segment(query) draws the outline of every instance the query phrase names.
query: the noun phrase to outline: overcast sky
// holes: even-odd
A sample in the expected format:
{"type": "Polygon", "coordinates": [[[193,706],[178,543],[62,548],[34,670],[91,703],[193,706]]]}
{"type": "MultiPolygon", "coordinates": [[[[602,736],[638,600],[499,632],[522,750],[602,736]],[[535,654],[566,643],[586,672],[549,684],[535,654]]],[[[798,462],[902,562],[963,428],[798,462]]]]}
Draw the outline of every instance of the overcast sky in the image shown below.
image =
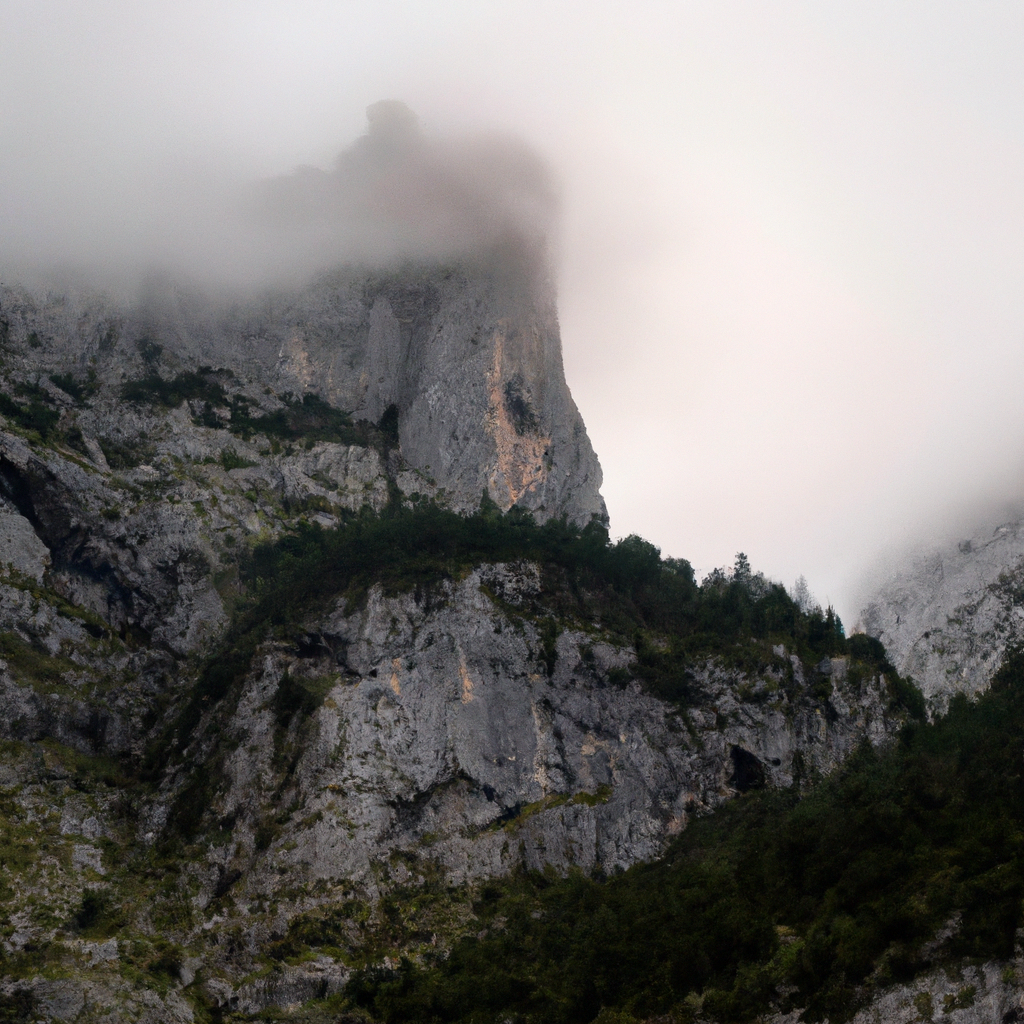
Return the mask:
{"type": "Polygon", "coordinates": [[[292,0],[288,2],[0,0],[0,231],[4,251],[46,260],[57,237],[94,239],[101,259],[110,225],[145,236],[147,210],[231,181],[283,174],[302,164],[325,167],[364,130],[366,105],[385,98],[404,99],[434,134],[500,129],[520,136],[548,159],[563,200],[558,253],[561,320],[567,377],[602,462],[613,535],[638,532],[704,573],[744,550],[756,567],[789,585],[803,572],[818,599],[833,602],[851,626],[867,569],[913,542],[961,531],[1024,496],[1024,6],[1014,2],[647,2],[292,0]]]}

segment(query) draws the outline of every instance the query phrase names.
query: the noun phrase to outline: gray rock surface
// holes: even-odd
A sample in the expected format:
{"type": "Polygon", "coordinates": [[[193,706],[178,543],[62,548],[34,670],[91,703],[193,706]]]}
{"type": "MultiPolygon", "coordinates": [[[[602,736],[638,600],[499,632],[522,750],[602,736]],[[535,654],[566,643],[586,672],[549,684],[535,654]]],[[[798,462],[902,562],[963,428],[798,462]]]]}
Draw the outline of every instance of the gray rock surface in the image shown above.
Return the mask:
{"type": "Polygon", "coordinates": [[[255,854],[259,823],[294,805],[281,835],[246,873],[246,895],[270,896],[286,884],[349,880],[375,889],[383,871],[406,879],[410,865],[422,861],[453,883],[507,873],[519,866],[616,870],[655,856],[688,820],[752,785],[792,785],[795,754],[800,751],[806,770],[830,771],[864,736],[879,744],[897,727],[883,679],[848,685],[843,659],[832,661],[829,698],[811,699],[797,658],[795,699],[780,684],[788,666],[783,655],[776,673],[756,680],[711,662],[694,667],[700,701],[683,713],[648,695],[627,671],[635,653],[602,637],[570,630],[560,633],[553,672],[541,662],[542,641],[533,622],[511,618],[507,609],[538,595],[541,583],[535,566],[482,566],[424,607],[411,595],[386,599],[375,589],[363,610],[336,609],[307,624],[318,647],[303,659],[289,647],[266,647],[232,714],[227,741],[233,750],[222,767],[228,781],[214,813],[234,822],[235,859],[222,865],[228,872],[255,854]],[[308,723],[275,724],[273,701],[285,675],[327,688],[323,704],[308,723]]]}
{"type": "Polygon", "coordinates": [[[38,536],[29,521],[12,507],[6,506],[0,508],[0,565],[40,582],[50,565],[50,552],[38,536]]]}
{"type": "MultiPolygon", "coordinates": [[[[940,969],[919,976],[910,984],[894,986],[879,992],[869,1003],[849,1019],[849,1024],[915,1024],[932,1021],[953,1024],[1013,1024],[1024,1019],[1024,988],[1020,959],[1007,963],[992,963],[940,969]]],[[[777,1014],[767,1018],[765,1024],[798,1024],[800,1012],[777,1014]]]]}
{"type": "Polygon", "coordinates": [[[1024,634],[1024,523],[1013,521],[919,556],[900,569],[863,610],[860,621],[866,632],[881,639],[897,671],[914,679],[937,710],[943,708],[954,692],[976,693],[988,687],[1008,645],[1020,644],[1024,634]]]}
{"type": "Polygon", "coordinates": [[[247,1014],[255,1014],[271,1006],[286,1009],[294,1009],[311,1000],[324,999],[342,992],[351,975],[351,970],[325,956],[320,956],[316,960],[295,966],[284,966],[273,972],[245,983],[227,995],[227,1005],[233,1010],[247,1014]]]}
{"type": "Polygon", "coordinates": [[[376,422],[392,406],[397,410],[402,456],[458,509],[476,508],[485,489],[502,509],[518,503],[544,518],[564,514],[580,524],[607,514],[600,494],[601,470],[565,381],[554,295],[540,266],[426,268],[372,275],[337,272],[297,292],[268,294],[234,306],[169,287],[153,290],[139,305],[127,309],[93,296],[41,295],[0,287],[0,311],[9,350],[26,376],[70,406],[75,403],[48,379],[50,374],[91,373],[99,387],[91,411],[69,411],[91,443],[96,439],[137,436],[144,424],[123,419],[116,393],[124,380],[159,373],[166,377],[205,365],[233,371],[250,401],[267,406],[266,388],[277,394],[315,394],[355,416],[376,422]]]}
{"type": "Polygon", "coordinates": [[[473,886],[521,868],[613,871],[655,857],[692,818],[753,787],[793,785],[803,773],[831,771],[859,742],[884,743],[900,725],[885,678],[863,678],[838,657],[809,667],[780,646],[757,673],[706,656],[693,660],[685,707],[658,700],[634,676],[635,649],[594,622],[559,621],[541,569],[529,562],[479,566],[452,580],[398,594],[372,587],[363,605],[333,599],[307,613],[301,636],[267,635],[226,692],[203,701],[200,675],[244,599],[239,568],[259,544],[300,528],[335,526],[350,512],[430,499],[458,510],[476,509],[485,490],[496,504],[585,523],[604,514],[598,465],[562,375],[554,297],[534,271],[449,267],[381,275],[335,274],[304,290],[228,305],[164,287],[130,310],[94,297],[0,292],[0,813],[9,863],[1,868],[0,1009],[46,1020],[183,1022],[219,1011],[249,1014],[335,995],[387,927],[388,900],[398,893],[443,893],[429,930],[387,941],[385,959],[451,942],[470,921],[473,886]],[[317,957],[289,953],[290,936],[302,926],[330,933],[317,957]],[[367,423],[320,431],[324,409],[296,396],[315,396],[367,423]],[[268,427],[302,408],[315,409],[306,433],[268,427]]]}

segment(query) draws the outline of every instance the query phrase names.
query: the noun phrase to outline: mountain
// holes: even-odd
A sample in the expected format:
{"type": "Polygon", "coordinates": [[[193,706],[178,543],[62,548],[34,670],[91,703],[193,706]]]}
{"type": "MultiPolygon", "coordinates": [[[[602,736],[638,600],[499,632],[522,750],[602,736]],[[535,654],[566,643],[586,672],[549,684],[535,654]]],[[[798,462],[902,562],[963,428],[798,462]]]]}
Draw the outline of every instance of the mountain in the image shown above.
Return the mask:
{"type": "Polygon", "coordinates": [[[884,745],[917,706],[878,648],[850,649],[831,613],[803,614],[784,592],[745,567],[698,586],[689,567],[637,538],[609,542],[597,460],[564,380],[553,295],[537,260],[412,266],[386,274],[339,270],[306,287],[230,303],[159,284],[133,307],[96,295],[5,288],[0,295],[0,496],[0,676],[4,931],[0,1011],[10,1020],[214,1020],[313,1001],[307,1020],[341,998],[353,973],[444,950],[474,927],[475,902],[491,883],[527,872],[613,874],[658,857],[688,824],[739,793],[798,786],[836,766],[863,741],[884,745]]]}
{"type": "Polygon", "coordinates": [[[740,557],[699,584],[690,566],[637,537],[610,541],[598,463],[564,379],[554,297],[540,252],[522,246],[502,257],[413,263],[386,273],[352,268],[232,301],[154,281],[135,305],[87,292],[0,289],[0,1021],[149,1021],[288,1020],[617,1022],[648,1020],[1015,1020],[1020,1004],[1020,776],[1014,758],[1024,739],[1016,645],[1016,527],[914,567],[866,609],[867,632],[847,637],[832,610],[805,609],[740,557]]]}

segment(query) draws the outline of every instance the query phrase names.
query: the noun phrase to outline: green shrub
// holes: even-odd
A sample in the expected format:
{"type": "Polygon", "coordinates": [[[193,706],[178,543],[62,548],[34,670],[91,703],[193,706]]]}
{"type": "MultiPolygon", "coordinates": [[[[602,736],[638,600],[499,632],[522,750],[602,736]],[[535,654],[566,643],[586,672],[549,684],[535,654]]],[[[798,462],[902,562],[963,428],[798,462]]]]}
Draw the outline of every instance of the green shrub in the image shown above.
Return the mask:
{"type": "Polygon", "coordinates": [[[85,381],[81,381],[69,372],[51,374],[49,379],[71,397],[80,405],[84,404],[86,400],[96,394],[99,388],[95,370],[90,368],[85,381]]]}
{"type": "Polygon", "coordinates": [[[98,443],[109,466],[115,470],[131,469],[150,462],[156,454],[155,446],[148,442],[147,435],[143,434],[132,441],[121,441],[108,438],[98,438],[98,443]]]}
{"type": "Polygon", "coordinates": [[[0,656],[6,661],[9,670],[16,680],[27,682],[40,692],[51,692],[61,687],[68,672],[75,670],[76,666],[66,658],[53,656],[39,650],[15,632],[0,632],[0,656]]]}
{"type": "Polygon", "coordinates": [[[89,938],[104,938],[117,933],[124,923],[122,910],[116,903],[112,895],[107,890],[85,889],[79,906],[73,916],[71,924],[76,931],[89,938]]]}
{"type": "Polygon", "coordinates": [[[126,382],[121,389],[121,399],[141,405],[146,404],[168,409],[177,407],[187,400],[199,400],[219,405],[227,405],[227,395],[223,386],[217,378],[222,371],[215,371],[208,367],[202,367],[197,371],[184,372],[169,380],[155,373],[139,380],[126,382]]]}
{"type": "Polygon", "coordinates": [[[261,434],[269,438],[287,442],[306,442],[327,441],[352,445],[366,446],[370,441],[367,425],[355,426],[348,414],[330,405],[316,395],[307,394],[299,398],[284,395],[282,408],[274,412],[253,416],[249,401],[240,397],[233,398],[230,405],[230,420],[227,425],[229,430],[247,440],[255,434],[261,434]]]}
{"type": "Polygon", "coordinates": [[[34,432],[45,441],[54,436],[60,417],[60,412],[46,405],[38,397],[33,397],[27,405],[18,403],[6,395],[0,393],[0,413],[24,430],[34,432]]]}
{"type": "Polygon", "coordinates": [[[256,463],[241,456],[232,448],[226,448],[221,450],[220,457],[221,464],[225,470],[254,467],[256,463]]]}
{"type": "Polygon", "coordinates": [[[286,671],[280,681],[271,702],[271,706],[277,723],[280,728],[285,728],[297,712],[306,715],[312,714],[322,703],[327,693],[334,684],[335,680],[329,677],[312,680],[292,676],[286,671]]]}
{"type": "MultiPolygon", "coordinates": [[[[6,993],[0,993],[0,1022],[18,1024],[37,1019],[37,1005],[35,997],[31,989],[27,988],[14,988],[6,993]]],[[[5,332],[1,329],[5,326],[5,321],[0,321],[0,342],[6,342],[5,332]]]]}

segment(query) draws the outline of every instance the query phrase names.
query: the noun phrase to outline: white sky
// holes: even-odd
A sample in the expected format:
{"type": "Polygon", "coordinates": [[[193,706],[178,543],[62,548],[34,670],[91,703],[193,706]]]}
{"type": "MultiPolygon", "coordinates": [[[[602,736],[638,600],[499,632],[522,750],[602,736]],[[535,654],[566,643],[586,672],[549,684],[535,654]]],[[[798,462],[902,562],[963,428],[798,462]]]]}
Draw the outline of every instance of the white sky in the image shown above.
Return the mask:
{"type": "Polygon", "coordinates": [[[0,0],[0,229],[4,248],[45,259],[61,234],[82,236],[119,217],[123,231],[145,233],[142,212],[190,183],[283,173],[302,163],[325,166],[364,129],[364,107],[381,98],[404,98],[433,132],[496,128],[517,132],[548,157],[560,181],[565,209],[560,248],[561,317],[567,376],[603,465],[613,534],[639,533],[705,572],[745,550],[755,567],[789,584],[802,572],[819,600],[831,600],[852,626],[865,570],[909,542],[959,528],[1024,492],[1024,76],[1024,3],[824,1],[696,2],[287,0],[148,0],[0,0]]]}

